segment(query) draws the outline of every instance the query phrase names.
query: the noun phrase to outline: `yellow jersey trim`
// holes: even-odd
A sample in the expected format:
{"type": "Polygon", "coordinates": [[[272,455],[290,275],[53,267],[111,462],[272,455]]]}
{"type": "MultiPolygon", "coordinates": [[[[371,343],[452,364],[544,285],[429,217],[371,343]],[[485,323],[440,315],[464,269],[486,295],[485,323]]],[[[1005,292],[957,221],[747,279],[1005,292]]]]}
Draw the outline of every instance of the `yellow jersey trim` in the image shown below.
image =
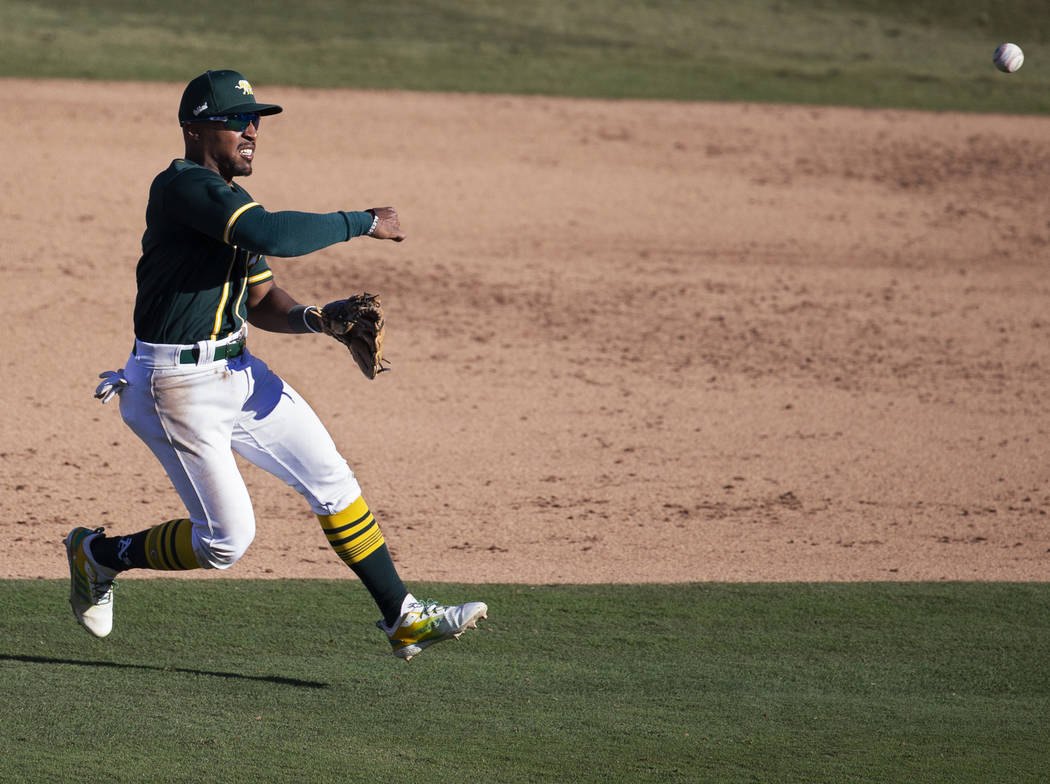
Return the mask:
{"type": "Polygon", "coordinates": [[[231,284],[231,277],[238,249],[234,248],[234,253],[229,265],[219,304],[216,310],[212,332],[209,339],[216,340],[221,327],[223,311],[229,299],[231,284]]]}
{"type": "Polygon", "coordinates": [[[241,303],[245,298],[248,287],[248,279],[246,275],[241,279],[241,287],[235,303],[231,310],[231,317],[234,323],[235,329],[240,329],[243,325],[245,320],[240,318],[239,312],[241,303]],[[240,324],[235,323],[240,319],[240,324]]]}
{"type": "Polygon", "coordinates": [[[230,244],[230,236],[235,223],[240,216],[247,210],[255,206],[262,206],[255,202],[250,202],[237,209],[229,218],[225,227],[223,235],[223,243],[230,244]]]}

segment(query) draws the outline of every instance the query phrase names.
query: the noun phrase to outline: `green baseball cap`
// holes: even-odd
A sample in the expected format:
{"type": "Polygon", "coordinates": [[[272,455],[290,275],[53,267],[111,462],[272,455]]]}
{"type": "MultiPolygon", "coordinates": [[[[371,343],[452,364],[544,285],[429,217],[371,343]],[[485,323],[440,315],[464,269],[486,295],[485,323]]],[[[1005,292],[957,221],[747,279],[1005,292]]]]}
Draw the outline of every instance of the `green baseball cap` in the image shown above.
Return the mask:
{"type": "Polygon", "coordinates": [[[279,113],[283,110],[281,106],[256,102],[251,85],[240,72],[232,70],[210,70],[192,80],[185,89],[179,107],[179,118],[180,124],[194,121],[200,118],[241,114],[251,114],[268,115],[279,113]]]}

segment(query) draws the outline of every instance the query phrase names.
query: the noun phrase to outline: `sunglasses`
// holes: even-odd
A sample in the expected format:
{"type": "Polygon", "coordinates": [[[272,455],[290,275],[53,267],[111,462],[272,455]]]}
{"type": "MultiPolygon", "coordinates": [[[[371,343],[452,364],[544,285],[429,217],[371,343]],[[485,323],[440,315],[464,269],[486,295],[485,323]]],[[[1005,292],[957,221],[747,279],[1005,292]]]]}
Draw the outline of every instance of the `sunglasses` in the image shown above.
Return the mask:
{"type": "Polygon", "coordinates": [[[243,132],[250,125],[254,125],[257,131],[259,129],[261,118],[259,114],[239,114],[235,115],[203,117],[201,121],[221,122],[226,130],[238,132],[243,132]]]}

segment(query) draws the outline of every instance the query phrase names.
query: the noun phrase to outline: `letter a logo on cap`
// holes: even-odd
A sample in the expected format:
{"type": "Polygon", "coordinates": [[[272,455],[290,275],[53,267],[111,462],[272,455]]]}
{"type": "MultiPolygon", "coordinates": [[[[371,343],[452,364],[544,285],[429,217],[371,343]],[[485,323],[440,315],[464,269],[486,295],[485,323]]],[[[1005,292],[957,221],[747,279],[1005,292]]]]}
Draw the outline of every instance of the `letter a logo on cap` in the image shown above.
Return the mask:
{"type": "Polygon", "coordinates": [[[253,90],[249,82],[244,79],[240,79],[235,88],[242,91],[244,95],[253,95],[253,90]]]}

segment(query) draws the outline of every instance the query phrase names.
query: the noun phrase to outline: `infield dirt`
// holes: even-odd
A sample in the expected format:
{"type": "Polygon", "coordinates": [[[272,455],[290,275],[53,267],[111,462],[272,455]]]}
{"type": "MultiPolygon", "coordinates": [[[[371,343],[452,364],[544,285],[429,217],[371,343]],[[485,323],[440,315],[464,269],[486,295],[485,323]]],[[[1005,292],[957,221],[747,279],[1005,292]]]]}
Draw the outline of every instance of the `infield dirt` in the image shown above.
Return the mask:
{"type": "MultiPolygon", "coordinates": [[[[863,580],[1046,580],[1050,561],[1048,460],[1050,340],[1046,171],[1050,165],[1050,120],[1035,118],[798,107],[289,89],[256,85],[260,100],[281,103],[286,113],[263,122],[253,176],[242,183],[268,210],[328,211],[394,204],[410,238],[400,245],[359,239],[298,260],[271,259],[279,283],[304,302],[322,302],[362,290],[381,294],[387,314],[390,372],[368,383],[340,346],[319,336],[250,335],[249,345],[313,404],[358,476],[406,580],[568,582],[863,580]]],[[[121,421],[116,407],[92,399],[98,372],[125,365],[148,183],[183,150],[175,116],[182,85],[0,80],[0,135],[7,151],[0,175],[4,323],[2,367],[6,413],[0,421],[0,577],[65,577],[63,537],[73,524],[104,525],[114,534],[139,530],[185,512],[157,462],[121,421]]],[[[226,577],[350,577],[295,491],[245,463],[258,521],[257,541],[226,577]]]]}

